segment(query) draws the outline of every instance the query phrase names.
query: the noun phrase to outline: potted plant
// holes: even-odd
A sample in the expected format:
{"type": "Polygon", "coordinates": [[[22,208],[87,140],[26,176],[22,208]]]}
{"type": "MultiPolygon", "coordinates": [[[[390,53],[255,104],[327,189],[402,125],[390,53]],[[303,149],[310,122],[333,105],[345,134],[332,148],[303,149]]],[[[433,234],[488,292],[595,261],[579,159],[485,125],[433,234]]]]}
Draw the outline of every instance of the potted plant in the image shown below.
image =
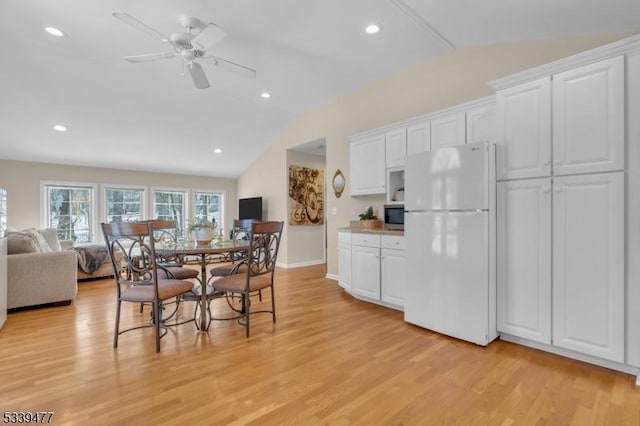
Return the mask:
{"type": "Polygon", "coordinates": [[[186,230],[190,235],[191,239],[195,241],[199,244],[209,244],[215,236],[215,220],[211,221],[206,217],[200,217],[188,222],[186,230]]]}
{"type": "Polygon", "coordinates": [[[359,215],[359,218],[363,227],[369,229],[382,228],[383,224],[382,220],[379,220],[375,214],[374,215],[373,207],[369,206],[367,210],[359,215]]]}

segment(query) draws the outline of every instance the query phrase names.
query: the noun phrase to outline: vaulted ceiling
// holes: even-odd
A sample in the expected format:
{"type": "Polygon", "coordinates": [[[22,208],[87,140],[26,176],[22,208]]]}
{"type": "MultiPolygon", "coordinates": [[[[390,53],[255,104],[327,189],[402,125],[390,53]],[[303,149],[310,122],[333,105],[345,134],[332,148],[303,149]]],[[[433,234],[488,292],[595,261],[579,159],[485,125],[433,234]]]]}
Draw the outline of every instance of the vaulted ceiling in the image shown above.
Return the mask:
{"type": "Polygon", "coordinates": [[[237,178],[294,118],[339,96],[388,75],[411,64],[454,48],[483,44],[635,30],[640,29],[640,3],[636,0],[486,0],[481,2],[474,0],[139,0],[1,0],[0,5],[0,44],[4,53],[0,68],[0,158],[5,159],[237,178]],[[184,30],[177,17],[181,14],[191,15],[206,23],[213,22],[226,31],[227,36],[206,52],[256,70],[257,77],[250,80],[202,62],[211,87],[197,90],[180,58],[138,63],[123,61],[123,56],[172,51],[171,46],[111,16],[113,11],[123,11],[167,36],[184,30]],[[382,31],[372,37],[363,30],[372,21],[382,25],[382,31]],[[43,31],[45,26],[59,27],[67,36],[56,38],[43,31]],[[51,127],[58,122],[67,126],[67,132],[57,132],[51,127]],[[265,91],[273,95],[268,100],[259,96],[265,91]]]}

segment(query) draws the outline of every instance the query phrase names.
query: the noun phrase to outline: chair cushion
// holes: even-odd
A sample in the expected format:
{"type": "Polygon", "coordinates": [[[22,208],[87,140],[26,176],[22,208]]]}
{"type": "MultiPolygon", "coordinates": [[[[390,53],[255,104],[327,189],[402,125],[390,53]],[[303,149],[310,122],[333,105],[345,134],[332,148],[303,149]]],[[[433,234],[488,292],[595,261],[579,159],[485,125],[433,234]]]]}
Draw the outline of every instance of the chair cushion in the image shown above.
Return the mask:
{"type": "MultiPolygon", "coordinates": [[[[186,281],[174,279],[158,279],[158,292],[160,300],[166,300],[189,291],[193,288],[193,283],[186,281]]],[[[132,286],[122,291],[121,295],[121,299],[125,301],[136,302],[151,302],[154,298],[152,285],[140,285],[136,286],[132,286]]]]}
{"type": "Polygon", "coordinates": [[[199,272],[196,270],[179,266],[170,266],[168,267],[158,268],[158,277],[161,279],[169,279],[173,278],[181,280],[196,278],[199,276],[199,272]],[[172,276],[172,277],[167,274],[166,270],[168,270],[172,276]]]}
{"type": "MultiPolygon", "coordinates": [[[[233,274],[214,281],[213,284],[214,290],[228,292],[244,292],[246,285],[246,273],[244,274],[233,274]]],[[[250,278],[250,287],[249,291],[251,292],[266,288],[271,286],[271,274],[263,274],[265,275],[254,276],[250,278]]]]}

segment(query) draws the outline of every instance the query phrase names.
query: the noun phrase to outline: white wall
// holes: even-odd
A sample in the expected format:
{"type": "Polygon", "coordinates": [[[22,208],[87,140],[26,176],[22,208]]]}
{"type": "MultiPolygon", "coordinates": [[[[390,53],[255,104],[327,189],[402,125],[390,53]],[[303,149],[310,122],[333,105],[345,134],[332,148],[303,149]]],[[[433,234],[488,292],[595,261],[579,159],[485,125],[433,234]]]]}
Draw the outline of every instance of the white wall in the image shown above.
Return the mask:
{"type": "MultiPolygon", "coordinates": [[[[268,217],[273,220],[287,220],[287,178],[286,150],[305,141],[317,140],[324,137],[326,141],[326,174],[331,175],[339,168],[344,172],[347,186],[341,198],[337,199],[330,191],[326,197],[325,211],[338,210],[336,215],[327,214],[328,235],[327,273],[337,275],[337,228],[349,225],[349,220],[357,220],[357,214],[371,204],[380,212],[385,197],[362,197],[354,198],[349,196],[349,155],[347,138],[351,135],[487,96],[492,94],[487,82],[629,36],[631,33],[502,44],[456,49],[413,65],[385,78],[339,98],[328,104],[303,115],[293,122],[263,154],[238,180],[238,193],[242,196],[259,193],[269,199],[268,217]]],[[[286,248],[278,255],[281,262],[288,263],[288,255],[300,248],[289,244],[285,233],[282,244],[286,248]]]]}
{"type": "MultiPolygon", "coordinates": [[[[287,235],[287,240],[288,254],[286,267],[306,266],[325,262],[325,226],[311,225],[301,225],[303,226],[291,225],[286,220],[284,231],[287,235]]],[[[287,170],[289,165],[293,165],[323,170],[325,169],[325,156],[302,153],[297,151],[287,150],[287,170]]],[[[327,191],[326,186],[326,170],[325,173],[325,194],[324,198],[326,206],[327,191]]],[[[324,213],[326,218],[326,209],[324,213]]]]}
{"type": "MultiPolygon", "coordinates": [[[[8,226],[20,229],[40,226],[40,213],[41,209],[40,186],[40,181],[62,181],[88,183],[138,185],[150,187],[205,189],[216,191],[223,191],[225,195],[224,229],[231,229],[231,223],[237,216],[237,209],[236,180],[216,178],[108,169],[57,165],[50,164],[0,160],[0,187],[7,189],[8,213],[8,226]]],[[[101,206],[101,191],[99,187],[98,192],[98,206],[101,206]]]]}

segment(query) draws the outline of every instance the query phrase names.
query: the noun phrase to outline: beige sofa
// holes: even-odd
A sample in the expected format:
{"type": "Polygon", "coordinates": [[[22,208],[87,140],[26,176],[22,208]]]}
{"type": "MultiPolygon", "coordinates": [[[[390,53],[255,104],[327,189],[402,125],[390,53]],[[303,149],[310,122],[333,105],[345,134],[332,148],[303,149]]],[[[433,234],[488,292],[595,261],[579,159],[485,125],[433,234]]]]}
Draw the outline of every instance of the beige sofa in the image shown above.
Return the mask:
{"type": "Polygon", "coordinates": [[[64,250],[54,230],[39,230],[32,229],[21,231],[6,231],[8,251],[7,262],[7,304],[9,309],[36,305],[55,303],[68,304],[77,296],[77,282],[78,260],[76,252],[72,250],[64,250]]]}
{"type": "Polygon", "coordinates": [[[68,304],[77,296],[77,279],[78,263],[76,253],[70,249],[43,253],[32,253],[12,254],[7,256],[7,304],[9,309],[14,308],[52,303],[68,304]]]}

